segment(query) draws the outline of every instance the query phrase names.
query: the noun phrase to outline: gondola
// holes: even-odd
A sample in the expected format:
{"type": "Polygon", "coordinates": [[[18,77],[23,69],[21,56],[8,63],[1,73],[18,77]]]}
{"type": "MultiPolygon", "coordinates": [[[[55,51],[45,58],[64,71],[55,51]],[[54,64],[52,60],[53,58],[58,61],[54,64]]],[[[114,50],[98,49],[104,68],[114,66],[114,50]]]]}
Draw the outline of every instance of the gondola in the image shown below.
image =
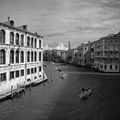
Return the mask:
{"type": "Polygon", "coordinates": [[[80,90],[79,97],[82,99],[88,99],[92,94],[92,89],[90,88],[83,88],[80,90]]]}

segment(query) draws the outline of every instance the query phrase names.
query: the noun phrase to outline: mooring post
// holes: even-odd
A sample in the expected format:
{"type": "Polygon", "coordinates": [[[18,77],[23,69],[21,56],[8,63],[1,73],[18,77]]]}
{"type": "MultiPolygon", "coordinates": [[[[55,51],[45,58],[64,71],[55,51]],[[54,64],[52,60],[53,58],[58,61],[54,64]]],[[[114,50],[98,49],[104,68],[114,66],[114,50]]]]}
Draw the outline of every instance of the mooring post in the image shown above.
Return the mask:
{"type": "Polygon", "coordinates": [[[13,101],[13,84],[11,87],[11,97],[13,101]]]}
{"type": "Polygon", "coordinates": [[[51,73],[51,82],[52,80],[52,71],[51,73]]]}
{"type": "Polygon", "coordinates": [[[17,84],[17,93],[19,97],[19,84],[17,84]]]}
{"type": "Polygon", "coordinates": [[[52,73],[50,71],[50,81],[52,81],[52,73]]]}
{"type": "Polygon", "coordinates": [[[31,78],[30,80],[30,92],[31,90],[31,78]]]}
{"type": "Polygon", "coordinates": [[[51,75],[49,71],[49,79],[51,79],[51,75]]]}
{"type": "Polygon", "coordinates": [[[23,90],[24,88],[24,94],[25,92],[25,81],[24,84],[23,88],[24,86],[23,90]]]}

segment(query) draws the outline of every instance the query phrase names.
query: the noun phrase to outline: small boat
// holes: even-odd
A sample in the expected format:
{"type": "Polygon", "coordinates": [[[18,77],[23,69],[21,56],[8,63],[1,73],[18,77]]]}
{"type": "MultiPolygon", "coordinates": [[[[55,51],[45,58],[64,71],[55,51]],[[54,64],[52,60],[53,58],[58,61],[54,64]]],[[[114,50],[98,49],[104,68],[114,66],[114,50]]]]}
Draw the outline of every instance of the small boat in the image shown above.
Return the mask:
{"type": "Polygon", "coordinates": [[[83,88],[80,90],[79,97],[83,99],[88,99],[91,95],[92,93],[92,89],[90,88],[83,88]]]}
{"type": "Polygon", "coordinates": [[[64,79],[66,76],[66,74],[62,73],[61,78],[62,79],[64,79]]]}
{"type": "Polygon", "coordinates": [[[59,73],[61,70],[61,68],[58,68],[59,73]]]}
{"type": "Polygon", "coordinates": [[[62,68],[58,67],[55,69],[58,70],[60,72],[62,70],[60,69],[62,68]]]}

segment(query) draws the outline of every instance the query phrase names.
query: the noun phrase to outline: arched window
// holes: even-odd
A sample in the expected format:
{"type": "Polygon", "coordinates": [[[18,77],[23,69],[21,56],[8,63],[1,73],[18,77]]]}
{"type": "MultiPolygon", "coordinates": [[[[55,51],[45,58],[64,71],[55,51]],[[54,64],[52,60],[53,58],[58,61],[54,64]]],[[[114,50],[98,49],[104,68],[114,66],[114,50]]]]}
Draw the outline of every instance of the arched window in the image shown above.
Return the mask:
{"type": "Polygon", "coordinates": [[[5,31],[4,30],[0,30],[0,44],[5,44],[5,31]]]}
{"type": "Polygon", "coordinates": [[[17,32],[16,37],[16,45],[19,45],[19,34],[17,32]]]}
{"type": "Polygon", "coordinates": [[[30,46],[30,37],[28,35],[27,40],[27,46],[31,47],[30,46]]]}
{"type": "Polygon", "coordinates": [[[12,49],[10,52],[10,63],[14,63],[14,51],[12,49]]]}
{"type": "Polygon", "coordinates": [[[39,48],[41,48],[41,40],[39,40],[39,48]]]}
{"type": "Polygon", "coordinates": [[[25,52],[21,51],[21,63],[25,62],[24,61],[24,53],[25,52]]]}
{"type": "Polygon", "coordinates": [[[112,65],[110,65],[110,69],[112,69],[112,65]]]}
{"type": "Polygon", "coordinates": [[[118,69],[118,65],[115,66],[116,70],[118,69]]]}
{"type": "Polygon", "coordinates": [[[31,38],[31,47],[33,47],[33,38],[31,38]]]}
{"type": "Polygon", "coordinates": [[[39,52],[39,61],[41,61],[41,52],[39,52]]]}
{"type": "Polygon", "coordinates": [[[41,61],[41,52],[39,52],[39,61],[41,61]]]}
{"type": "Polygon", "coordinates": [[[10,44],[12,44],[13,46],[14,42],[14,33],[12,32],[10,32],[10,44]]]}
{"type": "Polygon", "coordinates": [[[30,62],[30,52],[28,50],[27,55],[27,62],[30,62]]]}
{"type": "Polygon", "coordinates": [[[16,54],[16,63],[19,63],[19,51],[17,49],[16,54]]]}
{"type": "Polygon", "coordinates": [[[37,46],[37,39],[35,37],[35,44],[34,44],[36,48],[37,46]]]}
{"type": "Polygon", "coordinates": [[[37,53],[35,51],[34,56],[34,61],[37,61],[37,53]]]}
{"type": "Polygon", "coordinates": [[[33,62],[33,52],[31,52],[31,62],[33,62]]]}
{"type": "Polygon", "coordinates": [[[0,64],[5,64],[5,59],[6,61],[5,56],[5,50],[0,50],[0,64]]]}
{"type": "Polygon", "coordinates": [[[104,67],[105,71],[107,69],[107,65],[105,65],[104,67]]]}
{"type": "Polygon", "coordinates": [[[24,46],[24,35],[21,35],[21,46],[24,46]]]}

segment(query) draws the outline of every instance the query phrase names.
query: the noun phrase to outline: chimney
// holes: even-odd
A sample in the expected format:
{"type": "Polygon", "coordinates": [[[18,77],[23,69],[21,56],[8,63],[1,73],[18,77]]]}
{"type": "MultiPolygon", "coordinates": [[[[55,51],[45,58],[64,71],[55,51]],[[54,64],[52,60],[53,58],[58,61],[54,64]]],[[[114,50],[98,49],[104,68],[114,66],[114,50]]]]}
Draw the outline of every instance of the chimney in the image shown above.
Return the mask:
{"type": "Polygon", "coordinates": [[[8,25],[14,26],[14,21],[9,19],[11,18],[9,16],[6,22],[3,22],[8,25]]]}
{"type": "Polygon", "coordinates": [[[27,25],[23,25],[23,30],[27,30],[27,25]]]}
{"type": "Polygon", "coordinates": [[[10,21],[10,17],[8,17],[8,21],[10,21]]]}
{"type": "Polygon", "coordinates": [[[14,22],[15,21],[11,20],[9,21],[11,26],[14,26],[14,22]]]}
{"type": "Polygon", "coordinates": [[[35,32],[35,35],[37,35],[37,32],[35,32]]]}
{"type": "Polygon", "coordinates": [[[68,45],[68,50],[72,49],[71,48],[71,45],[69,40],[68,45]]]}
{"type": "Polygon", "coordinates": [[[27,30],[27,25],[20,25],[22,26],[17,26],[18,29],[19,27],[19,29],[27,31],[28,29],[27,30]]]}

